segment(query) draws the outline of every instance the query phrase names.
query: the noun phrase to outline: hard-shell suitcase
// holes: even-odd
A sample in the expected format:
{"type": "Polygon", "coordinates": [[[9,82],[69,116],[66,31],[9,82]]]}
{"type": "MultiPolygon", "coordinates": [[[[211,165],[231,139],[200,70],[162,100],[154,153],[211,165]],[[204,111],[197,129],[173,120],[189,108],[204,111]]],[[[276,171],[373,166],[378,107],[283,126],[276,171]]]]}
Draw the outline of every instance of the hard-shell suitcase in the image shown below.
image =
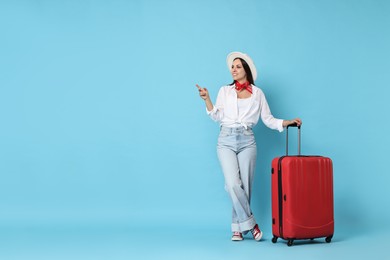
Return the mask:
{"type": "Polygon", "coordinates": [[[287,245],[291,246],[296,239],[312,239],[321,237],[325,237],[326,242],[330,243],[334,233],[333,181],[333,168],[331,158],[320,156],[304,156],[300,154],[301,132],[299,125],[298,130],[298,155],[294,156],[288,156],[288,126],[286,132],[286,156],[274,158],[272,162],[272,174],[271,178],[272,186],[272,227],[273,237],[272,242],[276,244],[278,237],[287,240],[287,245]]]}

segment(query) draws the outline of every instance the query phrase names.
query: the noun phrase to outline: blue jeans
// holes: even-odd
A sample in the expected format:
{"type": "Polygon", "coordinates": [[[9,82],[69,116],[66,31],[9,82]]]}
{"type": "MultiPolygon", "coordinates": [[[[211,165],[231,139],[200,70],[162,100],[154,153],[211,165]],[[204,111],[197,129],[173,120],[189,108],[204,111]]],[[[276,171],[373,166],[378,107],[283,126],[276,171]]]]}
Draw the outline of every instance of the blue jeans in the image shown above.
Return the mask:
{"type": "Polygon", "coordinates": [[[250,207],[251,191],[255,168],[257,151],[255,138],[252,129],[246,129],[243,127],[233,128],[223,127],[222,125],[218,140],[217,151],[219,160],[221,165],[225,180],[225,189],[229,194],[233,205],[232,222],[231,228],[233,232],[245,232],[251,229],[255,226],[256,222],[250,207]]]}

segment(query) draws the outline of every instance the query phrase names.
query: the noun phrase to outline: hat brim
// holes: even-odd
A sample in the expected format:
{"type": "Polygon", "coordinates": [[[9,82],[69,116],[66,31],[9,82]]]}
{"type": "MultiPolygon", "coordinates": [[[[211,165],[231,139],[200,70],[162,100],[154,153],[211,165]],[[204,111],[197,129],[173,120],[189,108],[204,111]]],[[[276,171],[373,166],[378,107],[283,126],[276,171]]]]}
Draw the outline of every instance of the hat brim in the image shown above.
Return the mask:
{"type": "Polygon", "coordinates": [[[246,61],[251,71],[254,82],[257,78],[257,71],[253,61],[247,54],[239,52],[231,52],[227,57],[227,65],[229,70],[231,69],[233,62],[236,58],[240,58],[246,61]]]}

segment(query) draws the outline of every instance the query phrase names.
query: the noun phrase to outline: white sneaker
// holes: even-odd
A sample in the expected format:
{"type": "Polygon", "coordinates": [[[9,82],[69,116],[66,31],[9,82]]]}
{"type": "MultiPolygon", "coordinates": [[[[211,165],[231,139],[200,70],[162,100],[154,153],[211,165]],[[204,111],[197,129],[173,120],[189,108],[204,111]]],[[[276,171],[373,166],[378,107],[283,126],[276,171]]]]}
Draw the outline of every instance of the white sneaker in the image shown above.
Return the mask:
{"type": "Polygon", "coordinates": [[[234,241],[242,241],[243,239],[242,233],[238,232],[234,232],[232,237],[231,240],[234,241]]]}
{"type": "Polygon", "coordinates": [[[260,241],[262,237],[263,234],[262,233],[257,224],[256,224],[252,230],[251,230],[253,237],[256,241],[260,241]]]}

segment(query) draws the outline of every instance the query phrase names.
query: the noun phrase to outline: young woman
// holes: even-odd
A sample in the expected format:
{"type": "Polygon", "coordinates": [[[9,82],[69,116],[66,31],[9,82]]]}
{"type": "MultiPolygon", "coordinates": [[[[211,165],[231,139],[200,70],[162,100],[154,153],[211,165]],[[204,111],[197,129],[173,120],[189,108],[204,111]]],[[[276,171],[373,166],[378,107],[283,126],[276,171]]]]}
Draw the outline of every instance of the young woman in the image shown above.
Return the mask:
{"type": "Polygon", "coordinates": [[[231,229],[233,233],[232,240],[237,241],[243,240],[243,235],[251,231],[254,239],[260,241],[262,233],[256,222],[250,207],[251,192],[255,169],[257,151],[255,138],[252,130],[260,118],[267,127],[282,132],[285,127],[292,124],[302,124],[301,119],[285,120],[274,118],[269,107],[264,94],[261,89],[254,85],[254,81],[257,77],[257,73],[256,68],[251,58],[246,54],[239,52],[232,52],[227,57],[227,63],[233,79],[233,83],[220,88],[215,105],[211,101],[208,90],[197,85],[200,96],[205,102],[207,113],[212,119],[220,123],[220,133],[218,139],[217,150],[218,156],[225,180],[225,189],[229,194],[232,202],[233,208],[231,229]]]}

